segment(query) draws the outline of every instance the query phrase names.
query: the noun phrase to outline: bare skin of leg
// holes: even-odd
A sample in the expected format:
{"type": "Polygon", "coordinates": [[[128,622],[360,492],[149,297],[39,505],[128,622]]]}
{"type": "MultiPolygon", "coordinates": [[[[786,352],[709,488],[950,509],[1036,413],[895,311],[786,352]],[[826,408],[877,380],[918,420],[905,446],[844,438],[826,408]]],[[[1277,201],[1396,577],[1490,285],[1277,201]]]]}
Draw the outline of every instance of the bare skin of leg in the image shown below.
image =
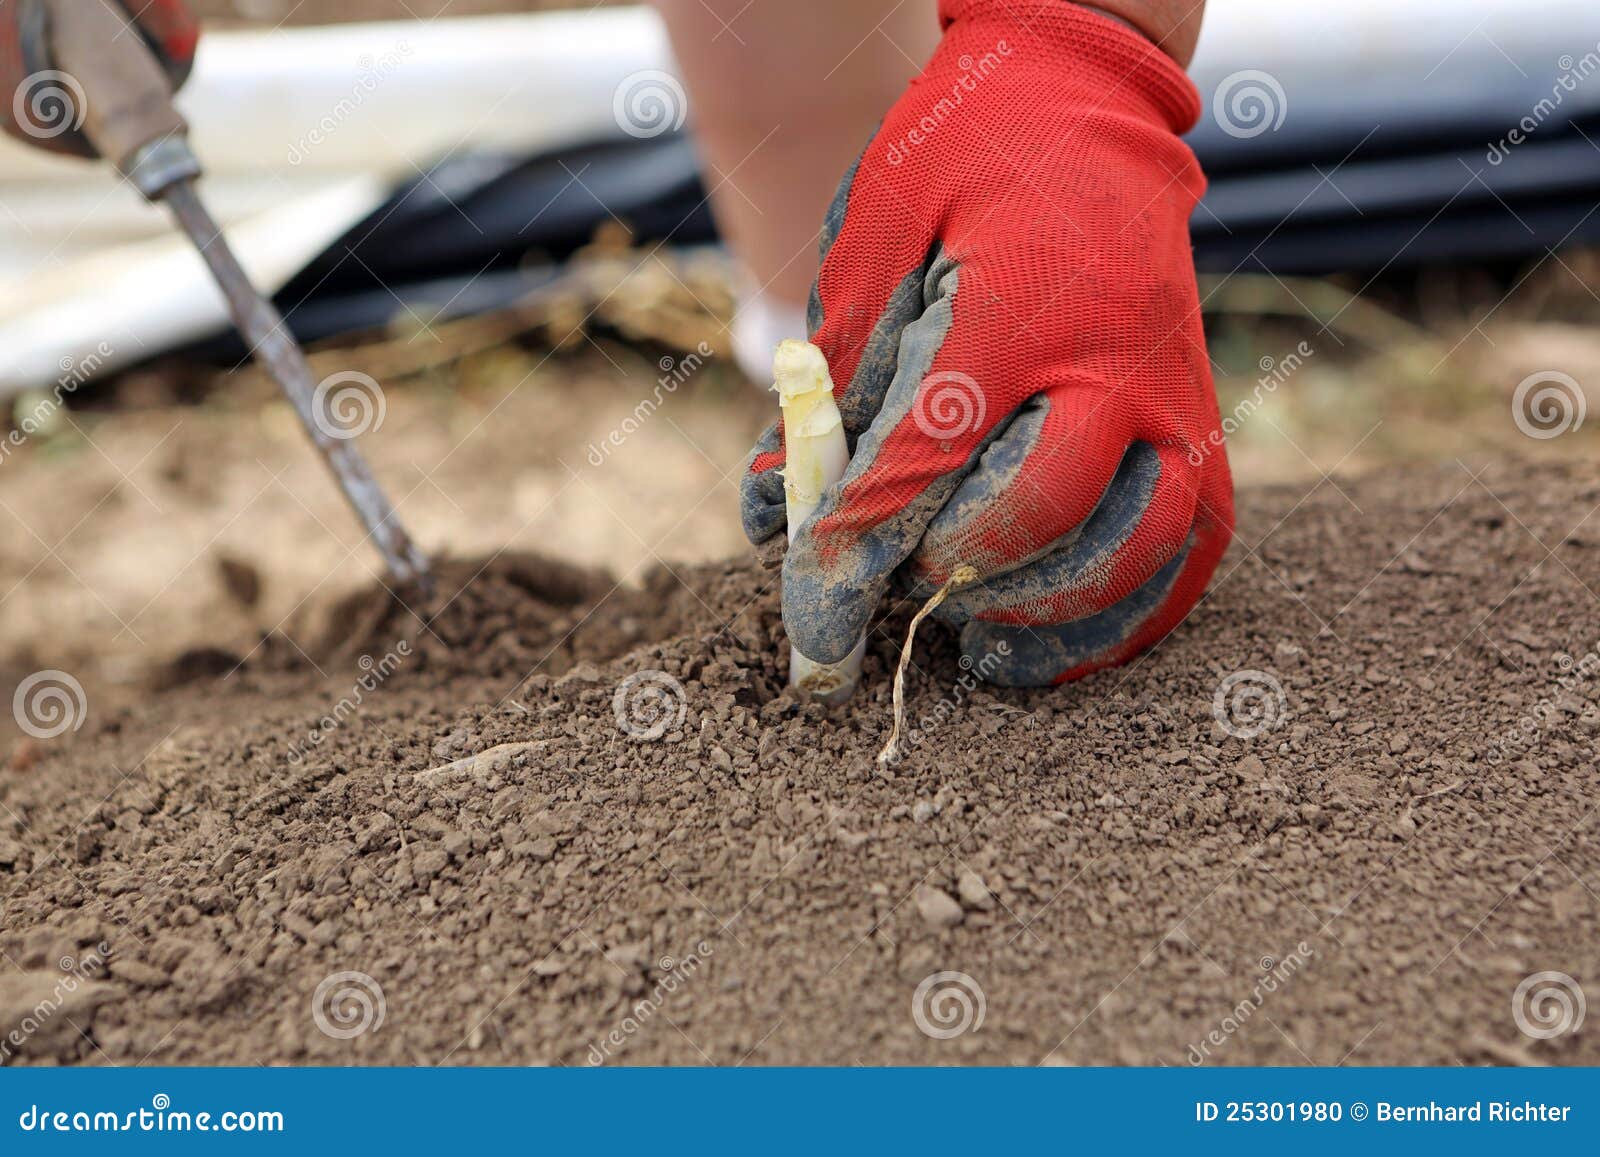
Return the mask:
{"type": "MultiPolygon", "coordinates": [[[[824,212],[840,178],[867,143],[880,120],[930,56],[940,37],[937,0],[658,0],[690,99],[690,117],[721,231],[752,277],[741,321],[758,321],[756,346],[803,335],[803,311],[817,268],[817,237],[824,212]]],[[[1192,55],[1205,0],[1104,0],[1089,7],[1139,30],[1185,66],[1192,55]]]]}
{"type": "Polygon", "coordinates": [[[940,36],[936,0],[694,0],[658,0],[689,95],[691,120],[721,230],[768,298],[802,311],[816,272],[818,230],[837,183],[870,138],[878,122],[929,58],[940,36]]]}

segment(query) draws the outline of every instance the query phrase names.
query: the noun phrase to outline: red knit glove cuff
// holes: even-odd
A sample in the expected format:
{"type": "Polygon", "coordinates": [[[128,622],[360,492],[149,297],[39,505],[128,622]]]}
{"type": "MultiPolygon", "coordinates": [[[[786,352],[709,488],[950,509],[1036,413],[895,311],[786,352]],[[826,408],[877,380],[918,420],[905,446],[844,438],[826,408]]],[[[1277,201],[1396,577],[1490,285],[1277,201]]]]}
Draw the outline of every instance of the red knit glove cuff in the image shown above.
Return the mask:
{"type": "Polygon", "coordinates": [[[1064,66],[1073,69],[1073,88],[1083,88],[1085,72],[1097,77],[1109,103],[1112,93],[1130,91],[1146,99],[1175,134],[1183,134],[1196,124],[1204,108],[1194,84],[1169,55],[1146,37],[1115,20],[1066,0],[940,0],[940,25],[948,31],[955,24],[979,33],[987,26],[996,38],[1009,38],[1014,49],[1024,50],[1038,43],[1047,52],[1060,55],[1064,66]]]}

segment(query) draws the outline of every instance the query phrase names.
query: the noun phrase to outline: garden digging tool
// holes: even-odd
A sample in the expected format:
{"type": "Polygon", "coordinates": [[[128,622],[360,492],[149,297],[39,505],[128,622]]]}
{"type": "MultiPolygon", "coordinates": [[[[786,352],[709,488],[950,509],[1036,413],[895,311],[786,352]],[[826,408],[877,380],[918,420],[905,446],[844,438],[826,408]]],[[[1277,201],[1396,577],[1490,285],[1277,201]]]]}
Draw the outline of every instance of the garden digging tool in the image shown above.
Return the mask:
{"type": "Polygon", "coordinates": [[[318,420],[316,391],[310,366],[280,314],[253,286],[194,187],[202,169],[187,140],[187,124],[174,106],[171,81],[140,35],[108,6],[96,0],[33,0],[42,8],[48,63],[76,80],[85,106],[77,110],[83,136],[151,202],[164,202],[181,228],[196,245],[222,291],[241,336],[288,397],[309,436],[379,550],[396,583],[428,589],[428,563],[399,522],[392,505],[348,436],[333,423],[318,420]]]}

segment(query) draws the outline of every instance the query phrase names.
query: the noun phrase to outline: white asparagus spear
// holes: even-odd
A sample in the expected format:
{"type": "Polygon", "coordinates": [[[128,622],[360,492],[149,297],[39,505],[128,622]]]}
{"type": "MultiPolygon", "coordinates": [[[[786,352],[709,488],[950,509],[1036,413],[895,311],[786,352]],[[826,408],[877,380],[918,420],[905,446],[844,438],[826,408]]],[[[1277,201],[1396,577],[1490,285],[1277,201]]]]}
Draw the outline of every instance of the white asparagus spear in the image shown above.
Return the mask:
{"type": "MultiPolygon", "coordinates": [[[[845,435],[825,357],[817,346],[801,340],[785,340],[778,345],[774,357],[774,377],[784,420],[786,464],[783,472],[789,541],[819,506],[824,490],[842,478],[849,460],[845,435]]],[[[829,703],[842,702],[852,694],[859,680],[865,641],[864,637],[839,664],[815,663],[792,646],[789,684],[807,690],[812,697],[829,703]]]]}

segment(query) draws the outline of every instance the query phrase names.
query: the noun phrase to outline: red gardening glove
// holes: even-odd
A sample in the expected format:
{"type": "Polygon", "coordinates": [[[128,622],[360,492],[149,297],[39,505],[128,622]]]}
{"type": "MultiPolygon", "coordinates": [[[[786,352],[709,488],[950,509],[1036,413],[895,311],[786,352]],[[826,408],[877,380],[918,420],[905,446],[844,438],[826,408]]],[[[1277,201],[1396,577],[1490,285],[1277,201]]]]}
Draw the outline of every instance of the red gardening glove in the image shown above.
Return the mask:
{"type": "MultiPolygon", "coordinates": [[[[41,0],[0,0],[0,129],[28,143],[55,151],[93,158],[95,151],[76,126],[82,121],[75,80],[59,71],[49,55],[48,6],[41,0]]],[[[199,33],[198,25],[180,0],[120,0],[119,6],[128,14],[129,23],[154,51],[177,89],[191,71],[199,33]]],[[[102,0],[69,0],[74,3],[98,3],[102,0]]]]}
{"type": "MultiPolygon", "coordinates": [[[[843,183],[822,229],[823,262],[811,304],[810,331],[828,358],[853,455],[847,474],[793,541],[783,564],[784,619],[792,642],[811,659],[836,662],[850,651],[896,573],[916,598],[932,593],[963,563],[975,567],[980,580],[952,594],[938,613],[962,627],[963,662],[1000,685],[1047,685],[1126,661],[1170,632],[1197,603],[1232,534],[1232,494],[1201,321],[1187,225],[1205,181],[1181,134],[1199,117],[1199,94],[1175,63],[1130,27],[1060,0],[941,0],[945,39],[843,183]]],[[[745,530],[757,543],[783,529],[781,429],[757,445],[743,489],[745,530]]]]}

